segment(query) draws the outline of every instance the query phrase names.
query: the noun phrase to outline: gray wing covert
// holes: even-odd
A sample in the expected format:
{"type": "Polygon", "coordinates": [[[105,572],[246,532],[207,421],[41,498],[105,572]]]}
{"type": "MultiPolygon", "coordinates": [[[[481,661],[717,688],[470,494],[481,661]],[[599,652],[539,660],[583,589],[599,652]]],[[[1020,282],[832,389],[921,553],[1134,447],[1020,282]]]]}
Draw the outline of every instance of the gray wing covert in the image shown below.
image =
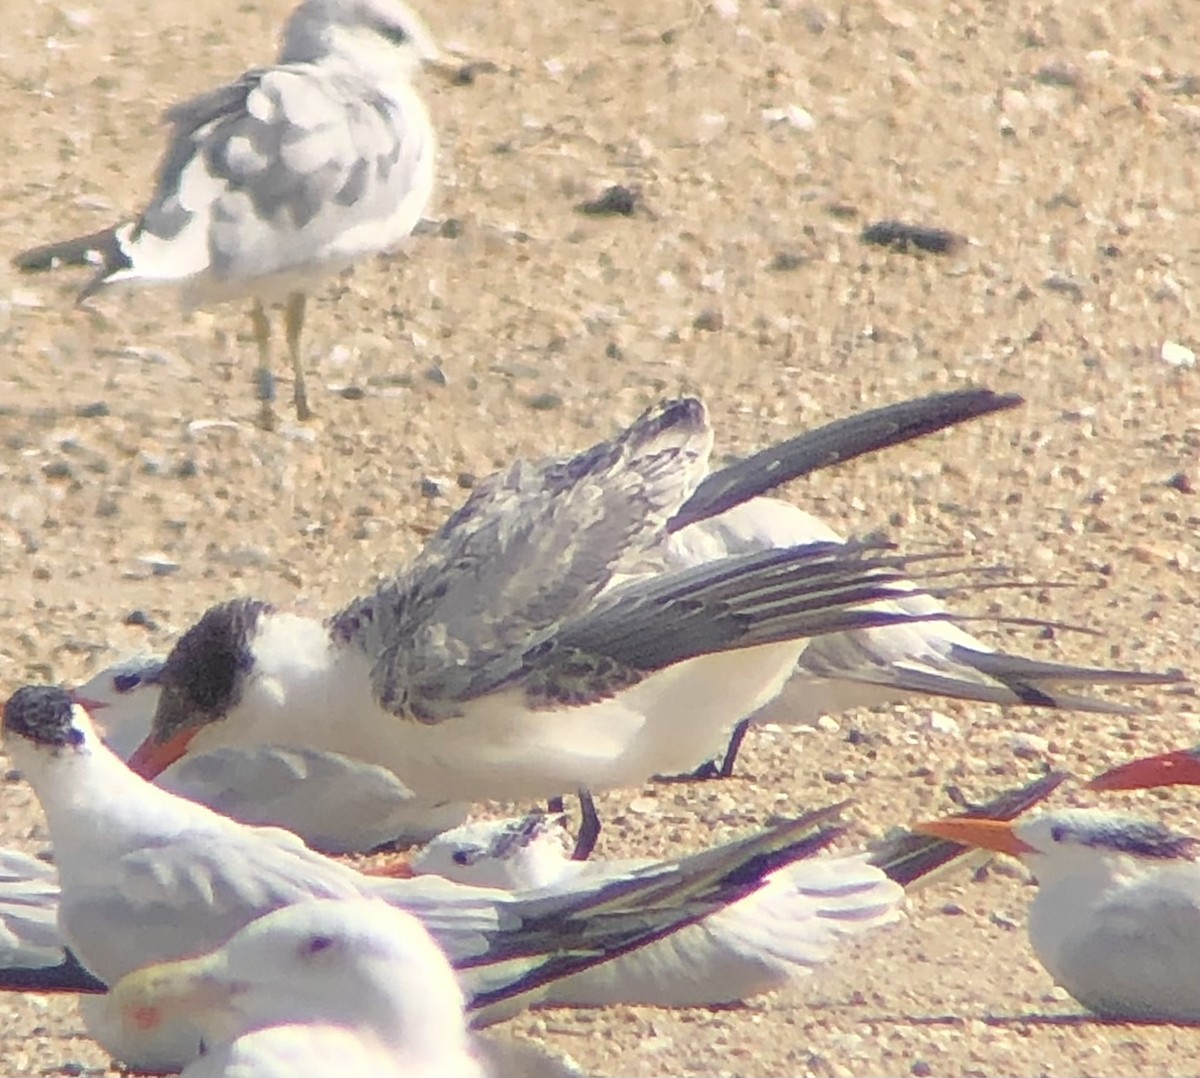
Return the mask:
{"type": "Polygon", "coordinates": [[[590,607],[629,550],[660,547],[666,523],[703,477],[711,445],[711,433],[701,401],[683,398],[651,409],[619,436],[572,457],[519,464],[484,481],[430,541],[404,575],[334,617],[334,632],[376,642],[379,659],[374,670],[375,694],[389,711],[435,722],[456,712],[476,668],[496,657],[524,649],[540,632],[590,607]]]}

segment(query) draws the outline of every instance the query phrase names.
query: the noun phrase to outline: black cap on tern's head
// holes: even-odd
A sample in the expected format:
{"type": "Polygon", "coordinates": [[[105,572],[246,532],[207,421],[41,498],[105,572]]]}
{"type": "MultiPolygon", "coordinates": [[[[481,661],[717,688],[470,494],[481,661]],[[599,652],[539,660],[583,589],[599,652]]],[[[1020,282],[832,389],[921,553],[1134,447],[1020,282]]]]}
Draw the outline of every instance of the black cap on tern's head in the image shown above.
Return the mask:
{"type": "Polygon", "coordinates": [[[267,602],[243,597],[213,606],[179,639],[166,660],[159,680],[163,688],[151,736],[159,741],[187,727],[196,727],[223,717],[239,700],[246,675],[253,666],[252,641],[262,615],[274,609],[267,602]]]}
{"type": "Polygon", "coordinates": [[[85,742],[85,734],[74,724],[74,705],[70,695],[65,689],[55,686],[26,686],[14,693],[4,707],[2,727],[6,737],[19,736],[35,744],[54,748],[77,747],[85,742]]]}

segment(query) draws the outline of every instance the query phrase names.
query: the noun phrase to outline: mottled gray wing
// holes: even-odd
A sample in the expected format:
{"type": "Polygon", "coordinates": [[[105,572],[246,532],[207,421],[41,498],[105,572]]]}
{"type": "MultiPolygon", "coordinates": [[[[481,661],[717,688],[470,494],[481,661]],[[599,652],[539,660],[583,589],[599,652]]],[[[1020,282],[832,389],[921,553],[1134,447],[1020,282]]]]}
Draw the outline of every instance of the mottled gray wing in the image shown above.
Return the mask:
{"type": "Polygon", "coordinates": [[[711,446],[711,432],[702,403],[684,398],[649,410],[622,434],[573,457],[520,464],[485,481],[433,537],[404,576],[345,609],[333,619],[332,631],[381,656],[374,671],[375,691],[385,708],[431,721],[452,712],[456,702],[444,690],[467,670],[526,645],[531,637],[588,607],[609,581],[628,551],[660,548],[665,525],[703,476],[711,446]]]}
{"type": "Polygon", "coordinates": [[[531,706],[582,704],[608,697],[656,671],[699,655],[875,626],[947,617],[943,612],[913,616],[868,605],[910,593],[913,585],[902,577],[907,559],[882,552],[879,544],[819,543],[801,547],[776,549],[708,562],[690,569],[635,581],[615,589],[578,617],[547,632],[519,653],[507,654],[484,667],[462,670],[442,683],[443,690],[465,700],[520,684],[531,706]]]}
{"type": "Polygon", "coordinates": [[[166,115],[174,130],[159,169],[155,194],[130,236],[135,245],[144,232],[160,239],[174,239],[189,227],[197,228],[207,241],[211,270],[219,277],[282,272],[322,256],[330,242],[348,230],[391,217],[430,148],[426,123],[406,124],[403,107],[420,107],[415,98],[398,102],[349,72],[331,73],[304,63],[250,71],[235,82],[175,106],[166,115]]]}

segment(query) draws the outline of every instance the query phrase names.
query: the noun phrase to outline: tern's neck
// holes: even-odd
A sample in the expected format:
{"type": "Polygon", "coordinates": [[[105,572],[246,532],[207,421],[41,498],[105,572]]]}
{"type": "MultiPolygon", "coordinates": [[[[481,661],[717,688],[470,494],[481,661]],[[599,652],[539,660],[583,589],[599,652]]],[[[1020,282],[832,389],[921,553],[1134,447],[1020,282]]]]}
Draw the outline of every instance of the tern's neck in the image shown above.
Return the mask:
{"type": "Polygon", "coordinates": [[[178,799],[139,778],[91,733],[82,746],[56,749],[21,747],[12,751],[13,761],[33,787],[43,807],[60,867],[74,860],[69,850],[110,849],[115,836],[143,833],[147,828],[170,830],[175,819],[181,815],[178,799]]]}
{"type": "Polygon", "coordinates": [[[198,731],[188,749],[192,755],[220,747],[271,744],[293,744],[325,751],[336,751],[344,747],[339,730],[339,717],[370,705],[370,677],[365,658],[354,649],[335,645],[322,622],[288,613],[276,613],[263,618],[253,641],[253,667],[246,679],[241,698],[225,720],[209,724],[198,731]]]}
{"type": "Polygon", "coordinates": [[[1056,856],[1030,856],[1023,859],[1038,881],[1038,891],[1030,908],[1029,931],[1031,943],[1051,973],[1057,975],[1062,966],[1060,955],[1071,952],[1080,933],[1086,934],[1093,924],[1092,911],[1108,901],[1112,892],[1153,867],[1139,859],[1115,852],[1107,854],[1094,850],[1063,850],[1056,856]]]}

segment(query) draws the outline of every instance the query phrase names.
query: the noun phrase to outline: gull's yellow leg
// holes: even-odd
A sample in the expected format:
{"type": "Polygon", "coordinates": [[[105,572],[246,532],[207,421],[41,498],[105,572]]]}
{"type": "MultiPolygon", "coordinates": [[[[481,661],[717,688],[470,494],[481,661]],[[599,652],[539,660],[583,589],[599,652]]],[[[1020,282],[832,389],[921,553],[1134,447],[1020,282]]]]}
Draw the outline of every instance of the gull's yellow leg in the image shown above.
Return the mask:
{"type": "Polygon", "coordinates": [[[270,342],[271,330],[269,317],[261,302],[255,299],[250,312],[253,332],[258,351],[259,364],[256,374],[256,395],[260,403],[259,423],[262,428],[268,430],[274,429],[277,422],[273,406],[274,393],[273,378],[270,368],[270,342]]]}
{"type": "Polygon", "coordinates": [[[301,339],[305,310],[306,298],[304,293],[295,292],[289,295],[285,308],[285,332],[294,375],[294,399],[297,417],[301,420],[306,420],[313,416],[308,404],[303,368],[303,359],[301,351],[301,339]]]}

